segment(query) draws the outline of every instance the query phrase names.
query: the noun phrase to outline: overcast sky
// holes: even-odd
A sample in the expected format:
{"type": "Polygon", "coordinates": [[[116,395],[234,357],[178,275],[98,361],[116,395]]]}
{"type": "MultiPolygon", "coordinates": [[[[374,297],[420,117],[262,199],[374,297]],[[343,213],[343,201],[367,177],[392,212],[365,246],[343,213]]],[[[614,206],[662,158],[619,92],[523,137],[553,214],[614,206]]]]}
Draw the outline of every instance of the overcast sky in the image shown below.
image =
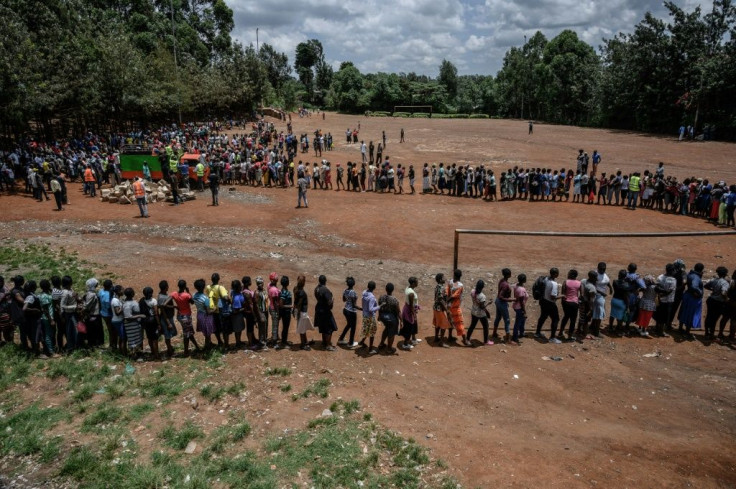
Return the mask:
{"type": "MultiPolygon", "coordinates": [[[[235,17],[234,37],[245,44],[256,43],[256,27],[259,43],[270,43],[278,50],[286,53],[293,68],[295,46],[300,42],[313,38],[321,40],[327,60],[336,70],[342,61],[353,61],[361,72],[414,72],[436,77],[441,60],[445,57],[456,65],[460,74],[497,74],[507,49],[523,44],[525,35],[529,38],[539,29],[550,39],[565,29],[571,29],[597,50],[603,37],[609,38],[620,32],[630,32],[648,10],[661,18],[667,18],[663,2],[653,0],[341,0],[228,0],[235,17]]],[[[689,10],[701,3],[697,0],[675,0],[678,5],[689,10]]],[[[707,11],[711,4],[703,3],[707,11]]]]}

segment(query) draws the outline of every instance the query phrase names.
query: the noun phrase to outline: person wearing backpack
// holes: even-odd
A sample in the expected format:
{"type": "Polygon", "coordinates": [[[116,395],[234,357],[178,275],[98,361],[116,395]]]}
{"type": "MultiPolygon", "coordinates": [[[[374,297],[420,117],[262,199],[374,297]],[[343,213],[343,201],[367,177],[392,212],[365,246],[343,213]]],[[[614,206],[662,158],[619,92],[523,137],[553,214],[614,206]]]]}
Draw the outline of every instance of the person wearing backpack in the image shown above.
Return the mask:
{"type": "Polygon", "coordinates": [[[212,273],[211,278],[212,284],[207,286],[204,291],[210,299],[211,317],[214,327],[214,333],[218,346],[222,346],[222,334],[224,325],[223,316],[229,322],[230,306],[230,299],[227,290],[223,286],[219,284],[220,277],[218,273],[212,273]]]}
{"type": "Polygon", "coordinates": [[[545,321],[549,318],[551,319],[551,329],[550,342],[557,344],[562,342],[556,338],[557,327],[559,322],[559,312],[556,301],[559,299],[558,292],[558,286],[556,279],[559,275],[559,270],[555,267],[550,269],[549,274],[544,281],[544,290],[540,296],[540,279],[537,279],[533,287],[533,295],[540,303],[541,312],[534,337],[538,339],[546,339],[541,331],[545,321]]]}

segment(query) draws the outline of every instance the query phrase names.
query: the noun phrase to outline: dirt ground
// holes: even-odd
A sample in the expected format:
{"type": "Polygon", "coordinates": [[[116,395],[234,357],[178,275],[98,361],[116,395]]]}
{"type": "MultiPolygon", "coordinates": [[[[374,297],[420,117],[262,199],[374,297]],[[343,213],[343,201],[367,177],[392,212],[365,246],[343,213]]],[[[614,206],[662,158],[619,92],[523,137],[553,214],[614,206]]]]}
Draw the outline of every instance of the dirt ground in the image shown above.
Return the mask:
{"type": "MultiPolygon", "coordinates": [[[[529,337],[520,348],[498,344],[490,347],[438,349],[431,346],[431,302],[435,273],[451,273],[454,228],[560,231],[666,232],[714,229],[702,220],[650,211],[560,203],[497,202],[429,195],[389,195],[309,190],[309,209],[295,209],[296,190],[222,187],[220,207],[209,207],[209,194],[178,207],[152,203],[150,220],[136,219],[137,207],[102,203],[83,196],[77,184],[70,185],[70,205],[61,213],[52,212],[51,202],[40,204],[25,196],[0,196],[3,210],[0,233],[8,242],[26,238],[78,250],[82,257],[102,265],[136,288],[182,277],[190,283],[217,270],[226,282],[244,275],[267,276],[272,270],[292,277],[305,272],[308,288],[316,286],[317,275],[324,274],[338,299],[347,275],[355,276],[359,292],[369,280],[395,283],[400,293],[410,275],[419,276],[420,334],[425,340],[412,352],[366,358],[356,351],[270,352],[255,355],[271,365],[287,365],[311,379],[327,370],[335,386],[330,396],[357,399],[381,424],[415,438],[447,462],[460,481],[468,487],[736,487],[736,379],[733,347],[665,339],[613,339],[558,345],[537,343],[529,337]],[[544,357],[561,356],[563,361],[545,361],[544,357]]],[[[419,177],[424,162],[484,163],[501,170],[517,164],[573,169],[578,148],[602,152],[601,171],[653,169],[662,160],[668,173],[736,182],[732,145],[718,142],[691,143],[633,133],[536,124],[530,136],[525,121],[366,118],[329,114],[301,119],[293,115],[294,132],[332,131],[336,148],[322,156],[333,163],[360,160],[359,146],[344,144],[345,129],[360,126],[360,139],[378,141],[385,129],[392,163],[413,164],[419,177]],[[398,144],[399,129],[405,129],[406,143],[398,144]]],[[[736,267],[736,236],[709,238],[607,239],[465,236],[461,237],[460,264],[467,291],[481,277],[492,296],[502,267],[534,278],[552,266],[584,272],[605,260],[612,275],[633,260],[642,273],[661,274],[666,263],[681,257],[689,267],[702,260],[709,278],[717,266],[736,267]]],[[[311,415],[269,402],[267,395],[261,402],[269,409],[257,421],[263,431],[297,426],[311,415]]],[[[242,353],[226,357],[232,376],[246,375],[255,360],[242,353]]],[[[526,330],[534,329],[538,312],[534,304],[526,330]]],[[[340,330],[346,324],[337,304],[335,311],[340,330]]],[[[313,154],[299,156],[307,162],[319,161],[313,154]]],[[[469,322],[469,294],[465,294],[466,317],[469,322]]]]}

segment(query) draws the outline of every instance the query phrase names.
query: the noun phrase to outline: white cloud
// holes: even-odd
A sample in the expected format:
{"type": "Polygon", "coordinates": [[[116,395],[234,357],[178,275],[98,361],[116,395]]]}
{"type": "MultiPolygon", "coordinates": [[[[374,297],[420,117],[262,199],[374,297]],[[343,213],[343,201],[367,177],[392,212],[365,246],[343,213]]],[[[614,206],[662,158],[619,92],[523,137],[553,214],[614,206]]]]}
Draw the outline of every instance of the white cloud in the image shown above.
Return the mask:
{"type": "MultiPolygon", "coordinates": [[[[337,68],[342,61],[351,60],[363,72],[415,72],[436,77],[443,57],[453,62],[461,74],[495,74],[501,66],[504,54],[511,47],[520,45],[540,29],[549,40],[565,29],[571,29],[597,50],[603,38],[611,38],[619,32],[631,32],[647,10],[662,18],[666,18],[666,12],[660,0],[494,0],[267,0],[260,2],[245,0],[227,0],[235,15],[234,37],[245,44],[256,44],[256,27],[259,31],[259,43],[268,43],[287,54],[292,64],[296,45],[308,39],[320,39],[329,62],[337,68]]],[[[689,10],[700,4],[697,0],[684,0],[682,7],[689,10]]]]}

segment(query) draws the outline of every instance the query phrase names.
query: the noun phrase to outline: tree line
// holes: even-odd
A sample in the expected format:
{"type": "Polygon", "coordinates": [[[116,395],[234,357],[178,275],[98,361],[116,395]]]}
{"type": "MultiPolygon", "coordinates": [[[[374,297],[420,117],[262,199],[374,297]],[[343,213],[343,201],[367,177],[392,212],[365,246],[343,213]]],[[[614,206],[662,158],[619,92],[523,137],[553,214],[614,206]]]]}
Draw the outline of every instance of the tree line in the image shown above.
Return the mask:
{"type": "Polygon", "coordinates": [[[263,103],[292,110],[298,106],[321,107],[348,113],[391,111],[398,105],[428,105],[434,113],[473,114],[673,134],[681,124],[716,128],[718,138],[736,139],[736,11],[731,0],[714,0],[710,11],[686,11],[667,1],[668,19],[659,19],[648,13],[630,33],[603,40],[597,51],[569,29],[548,40],[540,31],[506,53],[497,75],[459,75],[451,60],[443,60],[435,77],[411,73],[363,73],[350,61],[343,62],[336,71],[326,60],[321,42],[313,38],[297,45],[292,66],[288,56],[268,44],[245,46],[232,40],[233,13],[224,0],[5,0],[0,6],[0,128],[5,136],[15,136],[34,129],[47,139],[59,134],[143,126],[154,123],[247,116],[263,103]]]}

